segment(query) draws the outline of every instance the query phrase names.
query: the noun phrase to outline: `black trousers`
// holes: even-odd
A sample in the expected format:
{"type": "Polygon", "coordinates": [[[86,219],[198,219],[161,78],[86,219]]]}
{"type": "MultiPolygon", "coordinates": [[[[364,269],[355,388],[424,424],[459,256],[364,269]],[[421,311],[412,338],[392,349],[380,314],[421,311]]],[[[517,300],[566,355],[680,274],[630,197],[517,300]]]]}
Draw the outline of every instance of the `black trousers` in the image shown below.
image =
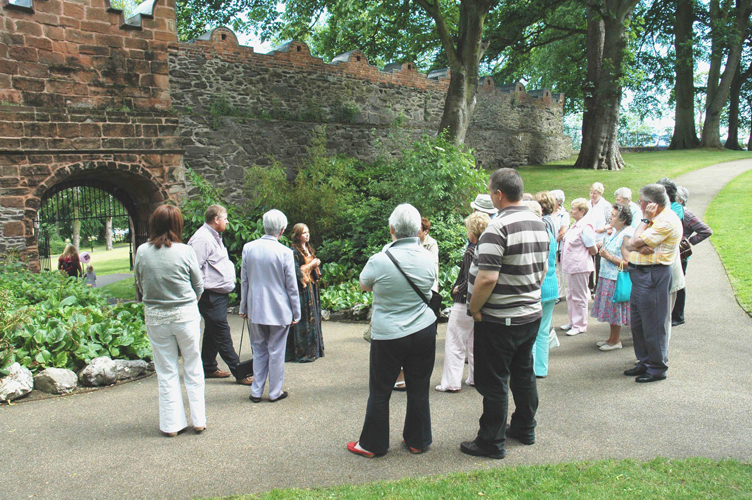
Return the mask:
{"type": "Polygon", "coordinates": [[[507,413],[508,415],[508,392],[511,387],[516,408],[511,420],[510,425],[518,435],[533,437],[536,425],[535,416],[538,406],[538,397],[536,381],[533,367],[532,352],[541,320],[539,319],[528,324],[507,326],[503,324],[484,321],[474,323],[475,381],[476,390],[483,396],[483,413],[479,421],[480,427],[475,443],[479,448],[496,453],[505,448],[507,413]]]}
{"type": "MultiPolygon", "coordinates": [[[[684,313],[686,297],[686,285],[685,287],[677,291],[676,299],[674,307],[672,313],[672,322],[684,322],[684,313]]],[[[684,275],[686,276],[687,264],[688,266],[688,260],[682,260],[681,264],[684,275]]]]}
{"type": "Polygon", "coordinates": [[[239,360],[233,345],[230,328],[227,319],[227,313],[229,302],[229,295],[205,290],[198,303],[199,310],[204,320],[205,324],[201,355],[205,375],[218,370],[217,353],[221,356],[232,374],[236,375],[236,370],[239,360]]]}
{"type": "Polygon", "coordinates": [[[393,388],[402,366],[407,390],[407,406],[402,438],[412,448],[423,449],[428,447],[432,442],[429,396],[430,380],[434,366],[436,342],[436,323],[433,324],[415,333],[399,339],[391,340],[372,340],[370,350],[369,396],[365,420],[359,440],[362,448],[378,455],[384,455],[389,449],[389,403],[393,388]]]}

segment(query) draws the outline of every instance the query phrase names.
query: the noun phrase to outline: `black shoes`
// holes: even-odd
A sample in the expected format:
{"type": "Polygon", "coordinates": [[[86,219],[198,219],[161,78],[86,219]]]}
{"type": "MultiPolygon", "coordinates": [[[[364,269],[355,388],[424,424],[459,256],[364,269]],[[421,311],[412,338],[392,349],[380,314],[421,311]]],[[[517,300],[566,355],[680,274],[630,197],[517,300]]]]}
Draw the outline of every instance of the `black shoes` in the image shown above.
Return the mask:
{"type": "Polygon", "coordinates": [[[512,429],[508,423],[506,429],[506,437],[513,439],[525,445],[533,445],[535,442],[535,436],[526,436],[521,434],[512,429]]]}
{"type": "Polygon", "coordinates": [[[672,327],[680,326],[681,325],[685,324],[685,320],[682,320],[678,321],[672,321],[671,323],[672,327]]]}
{"type": "Polygon", "coordinates": [[[261,401],[261,397],[255,397],[251,395],[250,395],[249,399],[254,403],[260,403],[261,401]]]}
{"type": "Polygon", "coordinates": [[[289,392],[283,391],[279,397],[275,399],[270,399],[269,401],[272,403],[279,401],[288,397],[288,393],[289,392]]]}
{"type": "Polygon", "coordinates": [[[638,383],[647,383],[664,380],[666,379],[666,375],[653,375],[646,373],[637,377],[635,380],[638,383]]]}
{"type": "Polygon", "coordinates": [[[635,368],[629,369],[625,371],[624,370],[624,375],[627,376],[639,376],[647,373],[647,368],[642,366],[636,366],[635,368]]]}
{"type": "Polygon", "coordinates": [[[482,449],[476,445],[473,441],[468,441],[466,442],[462,442],[460,446],[460,450],[464,453],[469,455],[482,457],[486,457],[494,459],[504,459],[506,454],[505,450],[495,451],[489,451],[482,449]]]}

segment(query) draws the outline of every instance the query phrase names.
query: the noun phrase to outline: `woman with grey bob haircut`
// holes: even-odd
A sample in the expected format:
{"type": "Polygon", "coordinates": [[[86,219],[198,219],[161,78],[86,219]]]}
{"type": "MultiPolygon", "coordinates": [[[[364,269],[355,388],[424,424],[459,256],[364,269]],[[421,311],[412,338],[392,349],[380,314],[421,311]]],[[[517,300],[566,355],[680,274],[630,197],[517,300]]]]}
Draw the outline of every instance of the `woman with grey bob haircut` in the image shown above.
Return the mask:
{"type": "Polygon", "coordinates": [[[385,454],[389,447],[389,400],[402,367],[404,371],[408,401],[402,439],[411,453],[418,454],[427,449],[432,442],[429,396],[430,381],[435,359],[436,337],[436,316],[409,282],[410,280],[425,297],[430,297],[436,274],[433,256],[421,246],[418,231],[421,227],[421,217],[417,209],[407,203],[396,207],[389,219],[392,242],[370,258],[360,275],[360,289],[373,292],[373,307],[369,371],[369,395],[365,419],[359,440],[347,443],[347,449],[352,453],[369,458],[385,454]]]}
{"type": "Polygon", "coordinates": [[[286,216],[280,211],[276,209],[273,209],[263,214],[263,225],[266,236],[267,235],[278,237],[285,230],[288,224],[286,216]]]}

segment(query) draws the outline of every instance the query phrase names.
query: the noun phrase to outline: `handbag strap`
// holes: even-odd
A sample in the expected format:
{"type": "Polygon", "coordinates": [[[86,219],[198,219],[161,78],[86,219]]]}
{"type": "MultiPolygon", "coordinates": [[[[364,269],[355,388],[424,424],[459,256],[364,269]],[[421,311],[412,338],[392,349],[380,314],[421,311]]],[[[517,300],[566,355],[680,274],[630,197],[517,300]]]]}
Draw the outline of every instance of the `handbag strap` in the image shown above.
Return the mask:
{"type": "Polygon", "coordinates": [[[429,307],[430,309],[430,302],[426,297],[420,290],[413,282],[403,270],[388,249],[387,249],[385,253],[403,275],[413,289],[429,307]]]}

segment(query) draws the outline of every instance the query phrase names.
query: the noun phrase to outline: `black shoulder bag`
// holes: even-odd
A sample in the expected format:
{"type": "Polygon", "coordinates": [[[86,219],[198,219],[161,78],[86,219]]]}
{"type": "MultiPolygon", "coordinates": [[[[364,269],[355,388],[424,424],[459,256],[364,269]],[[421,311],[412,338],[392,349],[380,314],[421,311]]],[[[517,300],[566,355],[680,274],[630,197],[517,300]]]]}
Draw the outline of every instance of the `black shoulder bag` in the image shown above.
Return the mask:
{"type": "Polygon", "coordinates": [[[397,261],[387,249],[386,254],[406,279],[413,289],[436,315],[437,319],[439,318],[442,300],[442,296],[438,293],[432,290],[431,291],[432,293],[430,301],[419,289],[402,269],[399,265],[397,261]]]}

